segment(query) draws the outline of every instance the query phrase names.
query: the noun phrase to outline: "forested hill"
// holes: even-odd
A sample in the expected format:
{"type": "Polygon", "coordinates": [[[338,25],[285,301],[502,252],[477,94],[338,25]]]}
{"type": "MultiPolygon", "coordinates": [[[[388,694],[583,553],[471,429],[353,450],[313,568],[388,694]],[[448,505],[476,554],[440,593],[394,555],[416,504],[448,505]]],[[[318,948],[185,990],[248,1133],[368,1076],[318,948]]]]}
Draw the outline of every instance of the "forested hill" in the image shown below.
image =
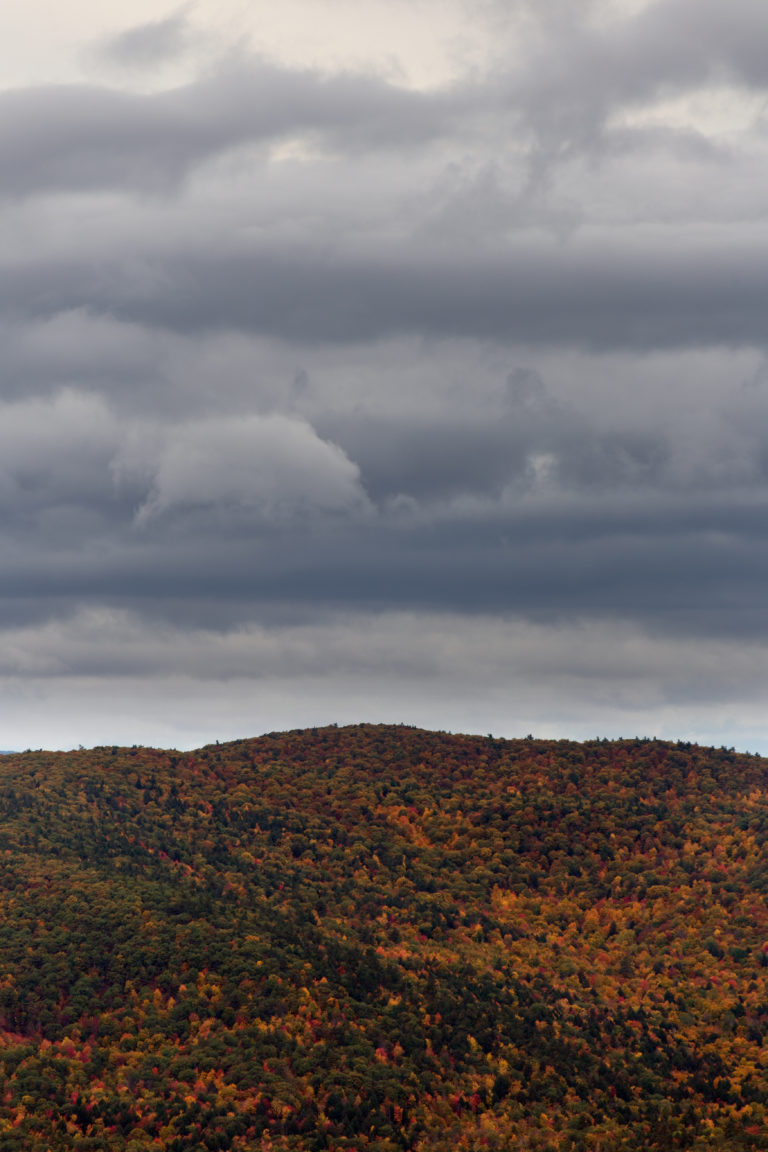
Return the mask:
{"type": "Polygon", "coordinates": [[[400,727],[360,726],[275,734],[181,754],[138,747],[4,756],[0,764],[0,1148],[7,1149],[157,1149],[426,1150],[531,1149],[768,1149],[768,763],[757,756],[656,741],[574,743],[453,736],[400,727]]]}

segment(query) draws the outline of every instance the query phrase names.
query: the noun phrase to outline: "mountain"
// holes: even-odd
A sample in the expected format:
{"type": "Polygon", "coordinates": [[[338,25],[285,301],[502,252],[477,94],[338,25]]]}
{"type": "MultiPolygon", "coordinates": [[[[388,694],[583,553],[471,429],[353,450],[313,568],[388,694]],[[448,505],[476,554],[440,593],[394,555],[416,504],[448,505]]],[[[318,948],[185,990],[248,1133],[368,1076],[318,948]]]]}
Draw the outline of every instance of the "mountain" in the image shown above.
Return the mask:
{"type": "Polygon", "coordinates": [[[180,753],[140,747],[10,754],[0,762],[0,1148],[33,1152],[44,1149],[251,1149],[458,1152],[477,1149],[632,1150],[768,1149],[768,762],[754,755],[659,741],[552,742],[456,736],[391,725],[286,732],[180,753]]]}

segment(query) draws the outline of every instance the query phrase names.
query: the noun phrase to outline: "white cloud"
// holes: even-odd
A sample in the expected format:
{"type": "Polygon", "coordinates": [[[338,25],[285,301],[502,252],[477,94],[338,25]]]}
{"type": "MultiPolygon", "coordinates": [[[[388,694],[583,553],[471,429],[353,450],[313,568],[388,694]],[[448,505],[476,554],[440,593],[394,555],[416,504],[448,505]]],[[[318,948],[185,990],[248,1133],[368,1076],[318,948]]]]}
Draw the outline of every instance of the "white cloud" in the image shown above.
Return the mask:
{"type": "MultiPolygon", "coordinates": [[[[192,509],[230,508],[251,510],[261,519],[279,521],[314,512],[361,512],[368,504],[360,483],[359,470],[337,446],[321,439],[307,422],[279,414],[213,418],[183,424],[168,430],[164,437],[148,497],[137,512],[138,525],[179,510],[192,509]]],[[[130,460],[122,459],[117,468],[130,468],[130,460]]]]}

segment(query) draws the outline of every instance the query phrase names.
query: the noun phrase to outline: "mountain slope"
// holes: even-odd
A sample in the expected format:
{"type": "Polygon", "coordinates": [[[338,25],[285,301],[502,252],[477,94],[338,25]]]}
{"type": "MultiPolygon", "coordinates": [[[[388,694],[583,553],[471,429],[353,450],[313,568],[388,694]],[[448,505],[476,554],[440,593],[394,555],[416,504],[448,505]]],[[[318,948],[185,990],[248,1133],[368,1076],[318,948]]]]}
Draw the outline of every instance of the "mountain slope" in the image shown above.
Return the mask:
{"type": "Polygon", "coordinates": [[[762,1046],[768,1023],[768,765],[758,756],[653,741],[576,743],[486,739],[366,725],[277,734],[181,754],[142,748],[9,755],[0,762],[0,1147],[11,1149],[508,1149],[644,1149],[767,1148],[768,1050],[762,1046]]]}

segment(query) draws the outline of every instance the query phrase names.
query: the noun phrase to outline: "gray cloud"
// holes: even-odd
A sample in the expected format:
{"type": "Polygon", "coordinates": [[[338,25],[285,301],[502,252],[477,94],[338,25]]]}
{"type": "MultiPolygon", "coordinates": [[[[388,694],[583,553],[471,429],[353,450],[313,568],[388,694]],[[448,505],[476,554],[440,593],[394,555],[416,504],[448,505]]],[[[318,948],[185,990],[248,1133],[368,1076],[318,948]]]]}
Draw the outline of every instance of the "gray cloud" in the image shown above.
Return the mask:
{"type": "Polygon", "coordinates": [[[0,195],[15,197],[56,192],[99,190],[169,192],[196,167],[230,149],[272,141],[293,134],[316,135],[328,145],[359,149],[413,146],[445,133],[468,99],[463,94],[429,94],[412,92],[376,78],[358,75],[326,76],[316,72],[291,70],[257,58],[219,64],[211,73],[179,87],[155,93],[138,93],[115,88],[75,85],[8,90],[0,94],[0,195]]]}
{"type": "Polygon", "coordinates": [[[158,64],[176,56],[184,50],[190,37],[189,5],[185,5],[162,19],[131,27],[116,35],[109,37],[100,47],[105,58],[122,65],[147,67],[158,64]]]}
{"type": "MultiPolygon", "coordinates": [[[[566,5],[539,5],[518,53],[442,90],[415,90],[373,75],[297,69],[241,53],[172,88],[74,85],[0,93],[0,605],[0,714],[29,716],[51,707],[61,733],[77,693],[93,693],[118,717],[123,690],[167,733],[140,682],[148,676],[186,731],[208,739],[291,723],[376,717],[493,730],[596,734],[630,723],[672,735],[699,732],[737,731],[768,743],[748,671],[767,663],[768,394],[765,365],[766,236],[763,191],[768,155],[758,107],[768,76],[759,48],[768,18],[758,6],[664,1],[611,21],[566,5]],[[189,712],[207,695],[215,731],[189,712]],[[722,128],[711,109],[721,96],[734,124],[722,128]]],[[[114,38],[107,49],[147,81],[195,35],[193,12],[182,11],[114,38]]]]}
{"type": "MultiPolygon", "coordinates": [[[[266,416],[228,417],[183,424],[163,435],[156,461],[150,464],[150,491],[136,513],[136,523],[142,525],[180,510],[246,510],[272,521],[324,512],[366,511],[367,501],[359,483],[359,470],[337,446],[321,440],[306,422],[275,414],[266,416]]],[[[117,478],[147,471],[147,445],[145,436],[138,445],[135,440],[125,448],[113,466],[117,478]]]]}
{"type": "Polygon", "coordinates": [[[195,628],[153,628],[125,613],[90,611],[32,628],[17,627],[0,633],[0,716],[10,740],[23,744],[28,733],[40,734],[39,716],[61,709],[60,741],[76,745],[81,735],[78,700],[88,699],[93,718],[90,730],[96,743],[131,742],[140,715],[143,733],[154,743],[187,747],[212,741],[224,730],[237,734],[325,722],[332,715],[342,724],[366,717],[456,730],[589,738],[650,732],[672,739],[703,739],[724,744],[737,729],[750,749],[765,741],[759,684],[766,669],[765,653],[751,646],[654,639],[629,626],[580,622],[555,627],[511,621],[391,612],[383,615],[337,614],[278,629],[258,626],[221,633],[195,628]]]}
{"type": "MultiPolygon", "coordinates": [[[[206,74],[168,90],[140,94],[120,88],[74,85],[6,91],[0,95],[0,195],[17,196],[61,190],[123,190],[168,191],[202,164],[234,148],[306,133],[331,150],[398,149],[454,139],[471,153],[493,141],[496,156],[523,152],[527,180],[533,175],[539,195],[542,169],[594,151],[665,146],[703,161],[727,160],[729,153],[702,132],[613,124],[614,115],[717,83],[763,92],[768,75],[759,47],[768,29],[762,6],[744,0],[724,16],[721,5],[694,0],[661,0],[632,16],[593,26],[583,15],[539,21],[516,61],[485,81],[461,81],[439,92],[411,90],[372,76],[292,69],[243,53],[214,64],[206,74]]],[[[151,65],[178,51],[190,29],[190,16],[182,9],[161,20],[127,30],[108,42],[104,51],[114,59],[151,65]]]]}
{"type": "MultiPolygon", "coordinates": [[[[67,602],[123,605],[173,620],[191,611],[225,627],[259,613],[315,604],[517,614],[550,619],[577,615],[622,618],[680,633],[763,634],[767,623],[763,607],[768,410],[758,377],[723,393],[718,406],[696,414],[654,395],[652,411],[639,418],[549,394],[544,380],[532,368],[518,367],[430,417],[419,411],[420,400],[392,400],[389,415],[328,406],[309,379],[300,399],[321,409],[312,422],[294,413],[188,416],[186,410],[120,417],[98,393],[57,392],[48,400],[10,402],[0,409],[0,503],[5,507],[0,592],[9,604],[18,599],[27,617],[35,595],[41,620],[67,602]]],[[[284,400],[290,409],[296,397],[289,381],[284,400]]]]}
{"type": "Polygon", "coordinates": [[[768,68],[759,47],[768,32],[768,15],[757,0],[741,0],[726,10],[715,0],[657,0],[628,17],[621,15],[607,22],[594,22],[571,10],[561,10],[556,19],[546,19],[527,44],[526,63],[508,83],[508,97],[513,107],[521,110],[545,151],[596,147],[612,115],[625,108],[633,108],[712,85],[734,85],[761,91],[768,81],[768,68]]]}
{"type": "Polygon", "coordinates": [[[642,250],[632,244],[612,252],[608,237],[581,241],[563,248],[546,241],[508,246],[506,253],[442,253],[415,245],[382,247],[369,252],[320,252],[314,244],[277,249],[268,243],[245,243],[237,250],[208,250],[183,237],[161,250],[149,247],[116,264],[111,252],[88,262],[72,257],[0,265],[0,308],[36,319],[53,317],[63,312],[84,310],[132,324],[190,334],[203,329],[241,331],[300,342],[355,342],[413,333],[530,344],[642,350],[719,345],[762,347],[765,339],[764,304],[768,283],[763,239],[734,236],[724,243],[702,245],[680,240],[671,251],[662,241],[649,240],[642,250]]]}

